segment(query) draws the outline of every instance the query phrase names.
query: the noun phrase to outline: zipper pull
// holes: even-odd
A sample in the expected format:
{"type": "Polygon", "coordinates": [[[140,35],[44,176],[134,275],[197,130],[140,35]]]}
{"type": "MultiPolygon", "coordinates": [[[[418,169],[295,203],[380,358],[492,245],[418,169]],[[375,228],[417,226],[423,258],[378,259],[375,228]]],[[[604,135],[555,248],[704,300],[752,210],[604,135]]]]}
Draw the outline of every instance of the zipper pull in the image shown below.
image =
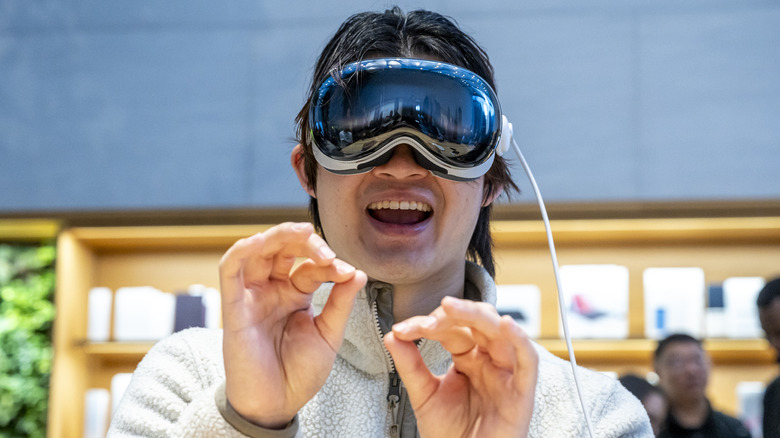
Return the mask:
{"type": "Polygon", "coordinates": [[[400,399],[400,384],[401,380],[397,372],[393,371],[394,372],[389,373],[390,382],[388,395],[387,396],[387,400],[392,404],[397,404],[400,399]]]}
{"type": "Polygon", "coordinates": [[[392,413],[393,423],[390,427],[390,438],[396,438],[400,437],[400,429],[398,423],[398,416],[400,396],[400,389],[401,381],[397,372],[393,371],[389,373],[389,388],[387,398],[392,413]]]}

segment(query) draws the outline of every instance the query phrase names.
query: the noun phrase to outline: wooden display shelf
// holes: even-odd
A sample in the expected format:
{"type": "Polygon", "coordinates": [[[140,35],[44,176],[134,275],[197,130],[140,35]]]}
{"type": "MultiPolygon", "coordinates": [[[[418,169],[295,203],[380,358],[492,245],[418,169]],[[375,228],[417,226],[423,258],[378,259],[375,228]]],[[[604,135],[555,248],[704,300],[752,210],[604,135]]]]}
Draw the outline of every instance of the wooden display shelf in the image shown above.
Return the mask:
{"type": "MultiPolygon", "coordinates": [[[[573,340],[572,343],[578,363],[586,366],[590,363],[630,363],[647,364],[651,362],[657,341],[648,339],[594,339],[592,340],[573,340]]],[[[776,358],[774,352],[765,339],[708,339],[702,343],[715,365],[738,364],[774,364],[776,358]]],[[[104,360],[125,360],[138,362],[154,344],[154,342],[92,342],[82,341],[77,344],[88,357],[104,360]]],[[[564,359],[569,359],[565,341],[561,339],[542,339],[535,341],[552,353],[564,359]]]]}
{"type": "Polygon", "coordinates": [[[153,347],[154,342],[85,342],[78,343],[79,346],[88,357],[99,359],[124,360],[137,362],[141,360],[146,353],[153,347]]]}
{"type": "Polygon", "coordinates": [[[228,225],[224,226],[161,226],[139,227],[105,227],[75,228],[67,231],[76,240],[96,253],[105,252],[152,252],[156,250],[172,250],[176,249],[187,250],[194,249],[199,250],[206,249],[227,248],[238,240],[267,230],[270,225],[228,225]]]}
{"type": "MultiPolygon", "coordinates": [[[[713,245],[726,243],[775,244],[780,243],[780,217],[751,217],[747,218],[699,218],[573,220],[551,221],[551,228],[555,241],[566,246],[595,244],[602,245],[617,244],[621,246],[663,242],[667,245],[686,245],[701,243],[713,245]]],[[[501,221],[493,223],[493,238],[502,245],[535,246],[548,243],[542,221],[501,221]]]]}
{"type": "MultiPolygon", "coordinates": [[[[623,340],[573,340],[572,344],[577,361],[580,365],[617,363],[624,364],[638,364],[649,365],[652,361],[657,341],[648,339],[627,339],[623,340]]],[[[715,365],[746,364],[765,364],[770,365],[775,362],[775,354],[765,339],[708,339],[703,342],[705,349],[715,365]]],[[[561,339],[539,340],[539,343],[552,353],[564,359],[569,359],[565,341],[561,339]]]]}
{"type": "MultiPolygon", "coordinates": [[[[100,227],[70,228],[59,232],[57,267],[57,316],[54,329],[54,359],[49,410],[48,436],[52,438],[83,436],[83,394],[91,387],[106,387],[116,372],[130,372],[153,344],[149,342],[85,342],[88,291],[93,287],[152,286],[163,291],[174,292],[195,283],[218,288],[218,263],[225,251],[236,241],[267,229],[269,225],[100,227]]],[[[780,217],[747,217],[743,218],[559,220],[551,222],[560,264],[611,263],[626,265],[630,271],[629,322],[628,340],[574,340],[574,347],[578,363],[593,369],[618,372],[626,370],[650,371],[655,341],[644,339],[644,314],[641,275],[644,268],[656,266],[701,266],[709,282],[718,282],[730,276],[762,276],[766,278],[780,274],[780,217]]],[[[498,284],[530,283],[538,285],[542,293],[541,304],[542,323],[540,344],[561,357],[567,358],[565,343],[558,338],[558,315],[556,294],[544,229],[538,220],[493,222],[498,284]]],[[[777,372],[773,353],[762,339],[710,339],[704,345],[713,360],[712,388],[714,404],[727,412],[734,413],[737,403],[733,388],[742,380],[764,381],[777,372]]]]}

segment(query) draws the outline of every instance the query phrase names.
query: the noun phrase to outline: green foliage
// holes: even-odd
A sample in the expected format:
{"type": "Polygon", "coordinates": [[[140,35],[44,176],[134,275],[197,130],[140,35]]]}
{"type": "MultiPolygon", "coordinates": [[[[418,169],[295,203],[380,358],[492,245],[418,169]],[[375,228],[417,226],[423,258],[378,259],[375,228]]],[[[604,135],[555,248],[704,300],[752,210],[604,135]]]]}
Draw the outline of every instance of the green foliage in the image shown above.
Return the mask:
{"type": "Polygon", "coordinates": [[[55,248],[50,245],[31,247],[0,245],[0,437],[44,437],[46,430],[48,392],[52,358],[51,331],[55,310],[52,301],[55,281],[53,265],[56,253],[55,248]]]}

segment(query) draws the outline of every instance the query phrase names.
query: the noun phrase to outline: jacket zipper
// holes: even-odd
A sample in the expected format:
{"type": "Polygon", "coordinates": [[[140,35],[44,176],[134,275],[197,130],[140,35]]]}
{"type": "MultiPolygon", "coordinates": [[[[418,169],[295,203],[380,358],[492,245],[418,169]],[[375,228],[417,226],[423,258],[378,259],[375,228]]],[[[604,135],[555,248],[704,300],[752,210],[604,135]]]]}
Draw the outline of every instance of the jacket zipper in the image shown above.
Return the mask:
{"type": "Polygon", "coordinates": [[[398,416],[400,409],[400,389],[401,381],[396,371],[392,371],[389,375],[390,377],[390,384],[387,398],[389,405],[389,407],[392,411],[393,424],[390,427],[390,436],[393,438],[400,438],[400,426],[398,423],[398,416]]]}
{"type": "Polygon", "coordinates": [[[385,354],[389,368],[389,387],[386,399],[388,403],[388,407],[392,420],[389,430],[389,436],[392,438],[400,438],[400,426],[398,422],[398,416],[400,409],[399,405],[401,393],[401,380],[395,368],[394,362],[391,355],[384,345],[383,340],[384,336],[379,323],[379,319],[376,301],[372,305],[373,314],[375,322],[375,327],[380,338],[383,350],[385,354]]]}

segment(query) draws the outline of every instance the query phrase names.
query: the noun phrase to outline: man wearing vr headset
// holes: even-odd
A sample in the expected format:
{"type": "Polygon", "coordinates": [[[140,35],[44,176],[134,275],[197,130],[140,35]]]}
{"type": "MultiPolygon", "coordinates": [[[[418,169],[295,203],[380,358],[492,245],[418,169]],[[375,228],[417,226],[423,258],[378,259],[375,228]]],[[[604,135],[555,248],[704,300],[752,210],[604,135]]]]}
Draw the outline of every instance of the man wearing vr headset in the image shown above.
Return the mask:
{"type": "MultiPolygon", "coordinates": [[[[111,436],[224,436],[445,437],[586,436],[587,430],[569,365],[530,341],[510,317],[500,317],[495,309],[494,267],[489,226],[490,205],[503,190],[517,189],[500,154],[511,136],[494,92],[492,68],[483,50],[445,16],[423,10],[404,14],[397,8],[383,12],[355,14],[344,23],[324,49],[317,64],[308,101],[297,117],[298,144],[290,157],[302,185],[311,197],[310,209],[314,224],[286,223],[235,243],[222,258],[220,269],[224,331],[191,329],[158,343],[139,366],[112,423],[111,436]]],[[[583,386],[596,437],[653,436],[643,406],[614,379],[582,369],[583,386]]]]}

